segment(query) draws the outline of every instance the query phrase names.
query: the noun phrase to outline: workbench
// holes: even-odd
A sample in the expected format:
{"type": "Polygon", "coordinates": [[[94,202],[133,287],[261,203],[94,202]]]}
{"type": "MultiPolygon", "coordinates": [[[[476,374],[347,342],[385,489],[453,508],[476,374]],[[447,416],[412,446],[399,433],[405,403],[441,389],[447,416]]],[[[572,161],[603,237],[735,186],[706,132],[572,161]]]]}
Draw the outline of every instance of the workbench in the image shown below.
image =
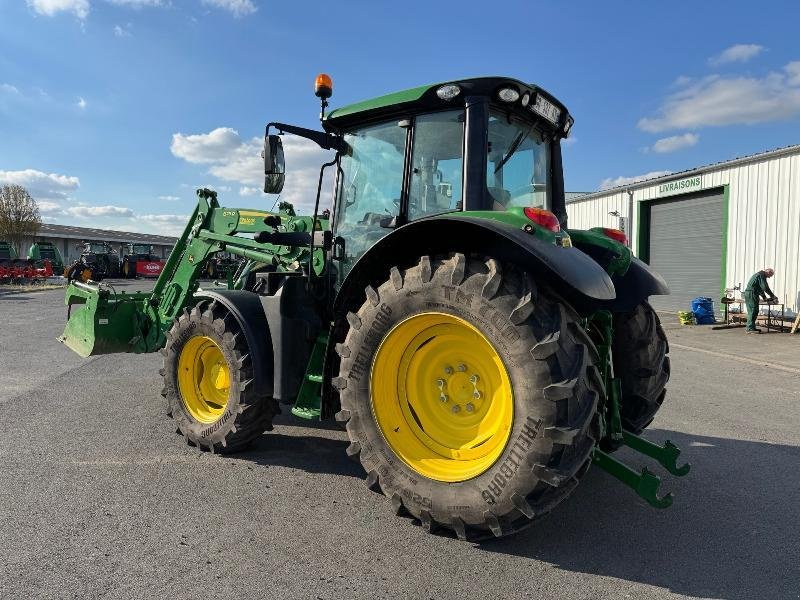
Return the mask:
{"type": "Polygon", "coordinates": [[[783,302],[775,301],[759,301],[759,306],[767,306],[766,331],[769,332],[771,327],[779,331],[783,331],[783,324],[785,309],[785,305],[783,302]],[[775,326],[775,319],[773,319],[771,307],[780,305],[781,309],[780,325],[775,326]]]}
{"type": "MultiPolygon", "coordinates": [[[[765,301],[759,300],[759,308],[762,306],[767,306],[767,313],[764,325],[768,333],[771,330],[783,331],[783,322],[785,314],[785,304],[781,302],[765,301]],[[772,307],[780,306],[781,315],[779,324],[776,324],[777,319],[772,317],[772,307]]],[[[734,320],[737,316],[741,319],[746,319],[746,314],[743,298],[723,298],[722,302],[724,309],[724,319],[725,325],[730,325],[734,324],[734,320]],[[732,304],[737,304],[739,307],[739,313],[730,313],[729,308],[732,304]]],[[[756,320],[757,324],[759,318],[763,318],[760,314],[756,320]]]]}

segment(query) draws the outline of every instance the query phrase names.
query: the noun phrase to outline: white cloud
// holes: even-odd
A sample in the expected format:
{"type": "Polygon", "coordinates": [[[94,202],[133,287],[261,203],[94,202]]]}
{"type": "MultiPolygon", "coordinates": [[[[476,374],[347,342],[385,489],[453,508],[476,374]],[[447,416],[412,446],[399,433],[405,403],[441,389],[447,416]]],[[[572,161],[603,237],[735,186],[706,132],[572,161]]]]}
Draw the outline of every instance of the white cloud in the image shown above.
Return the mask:
{"type": "Polygon", "coordinates": [[[99,206],[77,205],[64,208],[65,213],[77,218],[100,217],[133,217],[135,214],[133,210],[127,207],[111,205],[99,206]]]}
{"type": "Polygon", "coordinates": [[[736,44],[726,49],[719,54],[709,59],[709,63],[714,66],[737,62],[745,62],[753,58],[766,49],[763,46],[755,44],[736,44]]]}
{"type": "Polygon", "coordinates": [[[642,181],[671,174],[671,171],[653,171],[648,173],[631,177],[621,176],[614,178],[605,178],[600,184],[599,189],[602,190],[628,185],[642,181]]]}
{"type": "Polygon", "coordinates": [[[786,64],[782,71],[772,72],[761,78],[709,76],[667,97],[663,103],[657,116],[639,119],[638,128],[648,132],[660,132],[672,129],[694,129],[702,127],[738,124],[751,124],[788,119],[800,113],[800,60],[786,64]]]}
{"type": "Polygon", "coordinates": [[[687,85],[693,81],[693,78],[687,76],[681,75],[676,78],[672,83],[672,87],[683,87],[687,85]]]}
{"type": "Polygon", "coordinates": [[[254,13],[258,10],[255,4],[250,0],[202,0],[203,4],[226,10],[232,13],[234,17],[243,17],[254,13]]]}
{"type": "Polygon", "coordinates": [[[121,38],[126,38],[132,36],[131,30],[131,26],[129,23],[127,26],[115,25],[113,29],[115,36],[121,38]]]}
{"type": "Polygon", "coordinates": [[[165,3],[161,0],[105,0],[108,2],[115,5],[132,7],[133,8],[139,8],[151,6],[161,6],[165,3]]]}
{"type": "Polygon", "coordinates": [[[27,5],[39,14],[47,16],[53,16],[60,12],[71,12],[79,19],[85,19],[88,15],[90,8],[89,0],[27,0],[27,5]]]}
{"type": "Polygon", "coordinates": [[[131,225],[132,228],[145,233],[158,233],[164,235],[180,236],[184,231],[190,215],[160,214],[143,214],[136,217],[131,225]]]}
{"type": "Polygon", "coordinates": [[[181,199],[179,196],[168,195],[164,195],[162,196],[158,196],[158,200],[169,202],[173,202],[177,201],[181,199]]]}
{"type": "Polygon", "coordinates": [[[686,134],[661,138],[654,143],[652,150],[657,153],[668,153],[676,151],[680,149],[693,146],[697,144],[699,140],[699,135],[694,133],[684,133],[686,134]]]}
{"type": "Polygon", "coordinates": [[[800,61],[794,61],[787,64],[784,69],[788,76],[787,83],[791,86],[800,86],[800,61]]]}
{"type": "Polygon", "coordinates": [[[32,197],[38,201],[56,201],[65,199],[81,185],[78,177],[52,173],[48,174],[34,169],[26,169],[18,171],[0,171],[0,185],[7,184],[13,184],[22,186],[28,190],[32,197]]]}
{"type": "Polygon", "coordinates": [[[170,149],[172,154],[189,162],[203,164],[216,163],[228,160],[229,155],[244,144],[236,130],[226,127],[220,127],[206,134],[185,135],[181,133],[174,133],[170,149]]]}
{"type": "Polygon", "coordinates": [[[60,203],[49,201],[37,201],[37,203],[41,216],[47,218],[47,217],[60,216],[65,214],[65,212],[61,207],[60,203]]]}
{"type": "MultiPolygon", "coordinates": [[[[209,166],[208,173],[220,179],[240,184],[240,196],[242,187],[260,189],[263,184],[263,162],[261,155],[264,139],[256,137],[244,141],[235,130],[223,126],[205,134],[186,135],[179,133],[173,135],[171,150],[174,155],[191,163],[209,166]]],[[[286,180],[281,200],[291,202],[299,213],[310,213],[313,209],[320,166],[331,159],[332,152],[322,150],[313,142],[296,136],[284,135],[283,140],[286,164],[286,180]]],[[[323,208],[330,204],[330,180],[324,182],[322,204],[323,208]]],[[[223,186],[206,186],[221,191],[231,191],[223,186]]]]}
{"type": "Polygon", "coordinates": [[[87,104],[86,100],[82,97],[78,97],[78,100],[76,104],[78,108],[82,109],[80,110],[85,110],[87,106],[87,104]]]}
{"type": "Polygon", "coordinates": [[[2,83],[0,86],[0,92],[11,94],[18,95],[21,93],[18,88],[10,84],[2,83]]]}
{"type": "Polygon", "coordinates": [[[262,190],[257,187],[241,186],[239,189],[239,196],[251,196],[259,194],[262,190]]]}

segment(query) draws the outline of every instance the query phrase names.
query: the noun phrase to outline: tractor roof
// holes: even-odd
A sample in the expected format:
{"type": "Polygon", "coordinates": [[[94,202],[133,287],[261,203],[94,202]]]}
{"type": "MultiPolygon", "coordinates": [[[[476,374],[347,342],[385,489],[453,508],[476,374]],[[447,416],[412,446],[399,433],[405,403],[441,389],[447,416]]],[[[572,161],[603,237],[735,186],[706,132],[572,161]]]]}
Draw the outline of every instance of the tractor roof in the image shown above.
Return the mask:
{"type": "Polygon", "coordinates": [[[553,96],[538,86],[507,77],[495,76],[454,80],[421,86],[392,93],[359,102],[335,109],[326,116],[323,125],[326,130],[344,130],[363,123],[404,114],[443,109],[450,107],[463,106],[464,97],[480,95],[488,96],[492,102],[528,115],[539,116],[529,110],[534,103],[537,93],[561,111],[558,120],[558,130],[562,128],[568,117],[568,112],[565,106],[553,96]],[[520,99],[514,102],[506,103],[498,101],[497,94],[500,88],[512,87],[519,92],[520,99]],[[461,88],[461,92],[452,100],[444,100],[438,97],[437,92],[443,85],[455,84],[461,88]],[[522,106],[521,100],[527,92],[529,96],[528,110],[522,106]]]}

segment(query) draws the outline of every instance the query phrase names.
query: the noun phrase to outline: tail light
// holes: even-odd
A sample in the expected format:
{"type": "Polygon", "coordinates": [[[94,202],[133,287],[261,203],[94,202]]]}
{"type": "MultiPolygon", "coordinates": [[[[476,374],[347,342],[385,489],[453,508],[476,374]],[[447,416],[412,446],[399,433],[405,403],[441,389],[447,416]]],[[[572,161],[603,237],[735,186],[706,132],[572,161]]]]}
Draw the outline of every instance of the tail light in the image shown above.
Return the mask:
{"type": "Polygon", "coordinates": [[[524,214],[533,222],[555,233],[560,232],[560,224],[555,214],[550,211],[544,209],[531,207],[524,207],[524,214]]]}
{"type": "Polygon", "coordinates": [[[602,231],[604,235],[621,243],[624,245],[628,245],[628,239],[626,234],[622,230],[611,228],[603,228],[602,231]]]}

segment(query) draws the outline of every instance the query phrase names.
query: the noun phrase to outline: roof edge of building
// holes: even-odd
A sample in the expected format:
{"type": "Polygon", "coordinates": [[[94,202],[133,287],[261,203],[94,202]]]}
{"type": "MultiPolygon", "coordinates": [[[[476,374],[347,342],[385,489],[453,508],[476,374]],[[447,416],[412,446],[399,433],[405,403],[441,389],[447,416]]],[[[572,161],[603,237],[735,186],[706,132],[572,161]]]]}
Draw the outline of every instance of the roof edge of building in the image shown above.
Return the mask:
{"type": "Polygon", "coordinates": [[[566,204],[572,204],[590,200],[609,195],[646,188],[658,183],[689,177],[693,175],[760,161],[761,160],[779,157],[796,153],[800,153],[800,143],[758,153],[706,165],[640,181],[593,192],[572,199],[566,204]]]}

